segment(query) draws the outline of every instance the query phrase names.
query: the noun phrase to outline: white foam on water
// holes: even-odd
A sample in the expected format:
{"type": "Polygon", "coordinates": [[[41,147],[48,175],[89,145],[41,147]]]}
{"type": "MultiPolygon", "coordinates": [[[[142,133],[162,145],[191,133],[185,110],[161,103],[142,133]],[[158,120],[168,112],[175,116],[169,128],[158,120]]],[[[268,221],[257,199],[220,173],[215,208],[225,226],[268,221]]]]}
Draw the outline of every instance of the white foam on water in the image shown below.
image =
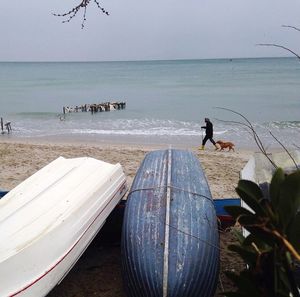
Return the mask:
{"type": "MultiPolygon", "coordinates": [[[[69,114],[62,121],[57,113],[33,113],[21,114],[12,119],[13,135],[28,138],[54,136],[70,136],[89,137],[93,136],[101,138],[101,136],[113,137],[117,139],[120,137],[132,137],[136,139],[140,137],[142,142],[156,137],[163,141],[169,142],[173,139],[187,143],[200,143],[206,131],[200,127],[205,124],[200,121],[186,121],[152,118],[148,117],[144,118],[122,118],[122,111],[114,113],[100,113],[93,115],[87,113],[69,114]]],[[[296,145],[300,146],[298,139],[300,139],[300,121],[271,121],[264,123],[252,123],[255,130],[263,142],[265,146],[270,147],[279,146],[279,144],[270,132],[285,145],[296,145]]],[[[232,141],[238,146],[256,146],[252,131],[243,124],[213,120],[214,126],[214,140],[221,140],[232,141]]]]}

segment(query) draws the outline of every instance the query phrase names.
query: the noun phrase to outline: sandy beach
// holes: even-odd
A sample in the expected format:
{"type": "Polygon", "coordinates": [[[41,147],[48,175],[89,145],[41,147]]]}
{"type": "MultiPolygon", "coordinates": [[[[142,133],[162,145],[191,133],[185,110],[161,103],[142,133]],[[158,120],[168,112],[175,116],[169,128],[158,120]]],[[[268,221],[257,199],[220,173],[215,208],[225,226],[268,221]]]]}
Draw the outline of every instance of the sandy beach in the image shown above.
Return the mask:
{"type": "MultiPolygon", "coordinates": [[[[31,175],[59,156],[69,158],[87,156],[108,162],[121,164],[127,177],[129,187],[142,160],[147,152],[161,147],[113,144],[102,144],[56,143],[20,142],[4,140],[0,144],[1,169],[0,173],[1,189],[10,190],[31,175]]],[[[53,297],[85,297],[90,296],[111,297],[125,296],[122,283],[119,238],[119,232],[112,238],[106,239],[105,230],[100,232],[93,242],[67,276],[48,296],[53,297]]],[[[235,190],[239,177],[239,173],[251,155],[252,151],[220,152],[214,151],[212,146],[208,145],[205,151],[197,151],[197,148],[190,148],[198,157],[206,174],[213,198],[237,197],[235,190]]],[[[235,255],[227,251],[226,246],[234,240],[230,230],[220,233],[221,243],[221,270],[220,279],[216,295],[224,290],[230,289],[231,285],[224,275],[225,270],[239,270],[242,264],[235,255]]]]}

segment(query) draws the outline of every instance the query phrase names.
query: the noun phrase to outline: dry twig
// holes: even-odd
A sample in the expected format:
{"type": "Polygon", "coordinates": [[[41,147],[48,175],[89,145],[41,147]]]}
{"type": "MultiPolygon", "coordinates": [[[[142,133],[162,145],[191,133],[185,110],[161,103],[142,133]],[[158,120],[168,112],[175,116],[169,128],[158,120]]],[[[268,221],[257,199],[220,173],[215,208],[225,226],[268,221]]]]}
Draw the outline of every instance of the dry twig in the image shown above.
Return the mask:
{"type": "Polygon", "coordinates": [[[81,3],[76,6],[69,11],[61,14],[53,13],[54,16],[63,17],[68,18],[65,20],[61,22],[63,23],[67,23],[71,21],[77,14],[82,8],[84,10],[82,24],[81,23],[81,27],[83,30],[85,23],[86,19],[86,15],[87,7],[90,3],[92,1],[97,5],[97,6],[104,14],[109,15],[109,13],[102,7],[98,1],[98,0],[82,0],[81,3]]]}
{"type": "MultiPolygon", "coordinates": [[[[275,169],[279,167],[274,163],[274,162],[269,156],[266,149],[263,144],[254,128],[252,124],[245,116],[240,113],[230,109],[226,108],[219,107],[215,107],[215,108],[224,110],[229,111],[238,115],[242,117],[246,122],[246,123],[235,121],[217,120],[224,122],[237,124],[242,125],[249,129],[252,134],[257,145],[260,150],[263,154],[270,162],[274,167],[275,169]]],[[[293,162],[297,170],[299,170],[299,167],[297,163],[291,154],[285,146],[280,142],[278,138],[273,135],[271,131],[269,131],[270,135],[275,139],[286,152],[293,162]]],[[[299,147],[294,144],[298,149],[299,147]]]]}
{"type": "Polygon", "coordinates": [[[295,56],[300,60],[300,56],[296,53],[290,49],[284,46],[276,44],[270,43],[265,43],[261,44],[258,44],[258,46],[269,46],[281,48],[291,53],[295,56]]]}
{"type": "Polygon", "coordinates": [[[229,111],[240,116],[241,117],[247,122],[245,123],[237,121],[224,121],[223,119],[223,122],[227,122],[239,124],[247,127],[251,132],[258,147],[263,154],[270,162],[274,167],[275,169],[278,167],[269,156],[260,138],[254,128],[252,124],[245,116],[240,113],[230,109],[226,108],[219,107],[215,107],[215,108],[224,110],[229,111]]]}
{"type": "Polygon", "coordinates": [[[291,154],[283,144],[273,135],[271,131],[269,131],[270,135],[277,141],[286,152],[293,162],[297,170],[299,169],[299,168],[295,160],[292,156],[291,154]]]}
{"type": "Polygon", "coordinates": [[[286,25],[282,25],[282,27],[287,28],[291,28],[295,30],[300,31],[300,28],[298,28],[294,26],[286,25]]]}

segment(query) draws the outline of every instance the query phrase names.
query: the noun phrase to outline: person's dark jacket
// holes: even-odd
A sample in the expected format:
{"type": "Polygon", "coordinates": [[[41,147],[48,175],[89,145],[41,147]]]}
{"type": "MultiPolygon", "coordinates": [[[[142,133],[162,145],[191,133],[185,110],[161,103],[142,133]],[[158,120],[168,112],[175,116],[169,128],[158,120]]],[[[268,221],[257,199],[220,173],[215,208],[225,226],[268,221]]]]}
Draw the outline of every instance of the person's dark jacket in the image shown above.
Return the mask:
{"type": "Polygon", "coordinates": [[[214,137],[213,136],[213,124],[209,121],[207,121],[206,124],[206,126],[204,126],[200,127],[206,130],[206,135],[210,138],[214,137]]]}

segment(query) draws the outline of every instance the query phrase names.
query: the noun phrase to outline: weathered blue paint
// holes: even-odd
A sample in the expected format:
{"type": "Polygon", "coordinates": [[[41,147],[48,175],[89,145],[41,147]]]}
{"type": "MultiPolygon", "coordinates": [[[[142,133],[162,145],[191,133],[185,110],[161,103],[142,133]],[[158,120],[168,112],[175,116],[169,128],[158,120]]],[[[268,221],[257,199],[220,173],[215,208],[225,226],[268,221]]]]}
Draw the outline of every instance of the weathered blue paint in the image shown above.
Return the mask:
{"type": "Polygon", "coordinates": [[[0,190],[0,199],[8,193],[8,191],[0,190]]]}
{"type": "Polygon", "coordinates": [[[229,216],[229,215],[225,209],[224,210],[224,206],[241,206],[241,202],[240,198],[218,198],[220,199],[215,199],[213,200],[215,207],[217,216],[229,216]]]}
{"type": "Polygon", "coordinates": [[[197,296],[213,296],[218,281],[219,265],[219,239],[216,214],[209,187],[199,161],[191,152],[172,149],[170,155],[168,150],[157,151],[147,154],[136,175],[126,205],[123,224],[122,241],[122,267],[125,286],[128,296],[135,297],[153,297],[160,296],[169,297],[187,296],[192,297],[197,296]],[[166,210],[167,188],[170,192],[170,214],[169,226],[166,225],[166,210]],[[168,271],[164,271],[164,257],[167,257],[167,265],[168,271]],[[168,253],[164,255],[165,245],[168,241],[168,253]],[[163,285],[167,285],[166,295],[164,296],[163,291],[163,285]],[[167,282],[163,281],[164,273],[167,273],[167,282]],[[169,234],[169,238],[165,238],[165,234],[169,234]],[[170,181],[168,185],[168,175],[170,181]]]}
{"type": "Polygon", "coordinates": [[[217,216],[219,220],[219,227],[222,229],[226,229],[234,225],[235,224],[235,220],[232,216],[228,214],[224,207],[227,206],[241,206],[241,202],[240,198],[218,198],[220,199],[215,199],[213,200],[215,207],[217,216]]]}

